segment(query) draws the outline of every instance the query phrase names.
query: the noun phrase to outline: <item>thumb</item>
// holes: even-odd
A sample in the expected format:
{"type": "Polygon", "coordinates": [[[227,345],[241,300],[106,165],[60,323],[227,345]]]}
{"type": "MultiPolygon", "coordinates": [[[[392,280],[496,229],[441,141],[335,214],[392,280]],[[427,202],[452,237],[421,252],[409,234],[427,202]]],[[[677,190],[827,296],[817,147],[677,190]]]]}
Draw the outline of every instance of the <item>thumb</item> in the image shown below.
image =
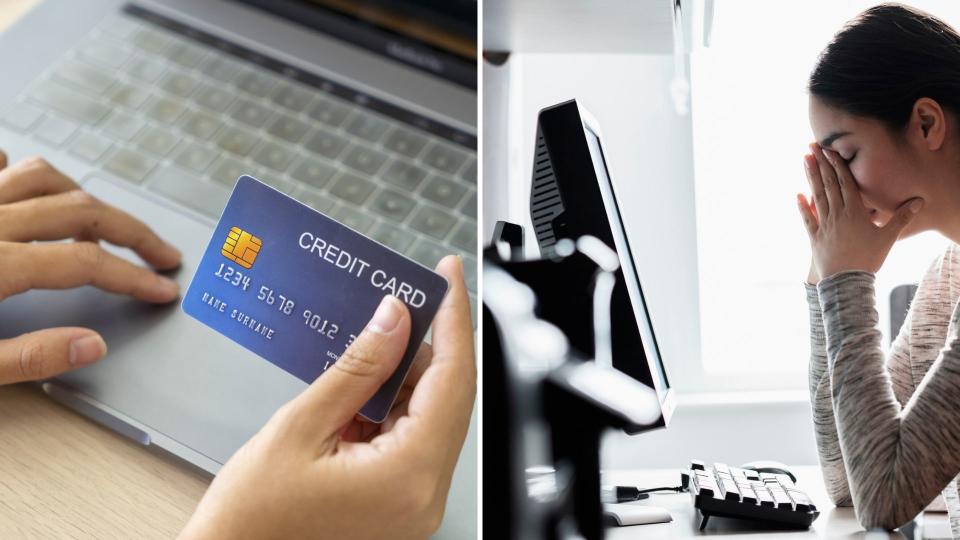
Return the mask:
{"type": "Polygon", "coordinates": [[[387,295],[381,301],[375,313],[363,331],[331,367],[295,400],[294,409],[305,414],[314,424],[310,428],[320,440],[326,440],[339,432],[395,371],[408,346],[411,327],[410,315],[405,305],[394,296],[387,295]]]}
{"type": "Polygon", "coordinates": [[[916,197],[903,203],[896,211],[892,219],[882,228],[887,232],[896,240],[902,231],[915,217],[924,206],[924,199],[916,197]]]}
{"type": "Polygon", "coordinates": [[[92,363],[104,356],[107,350],[106,344],[100,335],[89,329],[74,327],[65,327],[35,331],[10,339],[0,340],[0,385],[48,378],[92,363]]]}

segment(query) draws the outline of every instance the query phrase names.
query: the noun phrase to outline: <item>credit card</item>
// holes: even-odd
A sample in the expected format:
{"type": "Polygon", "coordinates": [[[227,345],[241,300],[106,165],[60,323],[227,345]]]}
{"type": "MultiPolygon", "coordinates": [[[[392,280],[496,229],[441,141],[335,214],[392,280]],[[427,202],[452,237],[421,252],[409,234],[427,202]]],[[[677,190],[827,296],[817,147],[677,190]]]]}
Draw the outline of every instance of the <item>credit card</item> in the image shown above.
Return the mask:
{"type": "Polygon", "coordinates": [[[407,305],[412,321],[409,343],[398,368],[359,412],[376,423],[385,420],[420,345],[448,288],[445,277],[308,207],[252,177],[243,175],[237,183],[181,304],[184,312],[308,384],[329,369],[361,332],[386,294],[394,295],[407,305]]]}

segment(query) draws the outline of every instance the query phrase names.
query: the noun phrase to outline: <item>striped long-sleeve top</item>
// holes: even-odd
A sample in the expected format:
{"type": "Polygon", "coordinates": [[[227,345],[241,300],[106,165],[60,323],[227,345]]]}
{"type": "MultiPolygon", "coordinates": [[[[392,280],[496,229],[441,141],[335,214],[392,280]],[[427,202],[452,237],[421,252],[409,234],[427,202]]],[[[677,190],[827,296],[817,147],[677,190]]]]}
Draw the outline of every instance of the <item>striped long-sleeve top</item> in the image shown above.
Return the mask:
{"type": "Polygon", "coordinates": [[[842,272],[821,280],[816,286],[807,284],[811,332],[811,354],[809,380],[815,432],[822,471],[830,498],[837,506],[853,505],[858,519],[864,527],[893,529],[909,522],[942,492],[950,518],[954,539],[960,539],[960,502],[957,495],[957,479],[960,468],[960,312],[960,247],[952,243],[932,265],[922,279],[905,321],[886,358],[881,348],[873,273],[858,271],[842,272]]]}

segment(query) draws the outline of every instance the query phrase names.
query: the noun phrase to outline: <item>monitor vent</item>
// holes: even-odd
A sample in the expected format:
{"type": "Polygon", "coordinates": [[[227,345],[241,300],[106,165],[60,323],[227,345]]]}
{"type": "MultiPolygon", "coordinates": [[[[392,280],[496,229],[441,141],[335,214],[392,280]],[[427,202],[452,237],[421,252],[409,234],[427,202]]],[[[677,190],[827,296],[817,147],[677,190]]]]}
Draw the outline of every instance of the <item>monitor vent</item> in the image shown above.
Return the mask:
{"type": "Polygon", "coordinates": [[[538,126],[533,168],[530,204],[531,219],[539,246],[543,255],[549,254],[557,240],[553,225],[553,219],[564,211],[564,207],[557,184],[551,160],[541,131],[538,126]]]}

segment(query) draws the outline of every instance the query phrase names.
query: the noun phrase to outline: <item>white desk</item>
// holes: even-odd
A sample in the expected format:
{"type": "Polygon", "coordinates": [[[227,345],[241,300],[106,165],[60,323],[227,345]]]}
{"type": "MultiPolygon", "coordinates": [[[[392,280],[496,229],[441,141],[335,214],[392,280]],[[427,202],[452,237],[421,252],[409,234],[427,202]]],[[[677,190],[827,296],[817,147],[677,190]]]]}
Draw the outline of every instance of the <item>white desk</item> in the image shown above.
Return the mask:
{"type": "MultiPolygon", "coordinates": [[[[888,533],[866,533],[858,523],[852,508],[836,508],[829,502],[818,466],[791,467],[797,478],[797,486],[808,494],[821,512],[809,530],[799,531],[774,531],[748,521],[716,517],[711,517],[705,530],[698,531],[700,517],[693,507],[690,493],[652,495],[649,499],[635,503],[666,508],[672,515],[673,521],[666,523],[612,528],[607,530],[607,538],[611,540],[645,539],[659,539],[680,540],[686,538],[721,535],[728,539],[765,538],[798,540],[807,538],[828,539],[849,539],[862,538],[866,540],[903,539],[908,537],[900,532],[888,533]]],[[[679,485],[680,475],[677,469],[603,471],[603,484],[630,485],[641,487],[674,486],[679,485]]],[[[939,521],[937,529],[941,529],[945,514],[928,514],[921,520],[927,523],[927,529],[933,529],[931,521],[939,521]]],[[[929,538],[927,535],[915,538],[929,538]]]]}

